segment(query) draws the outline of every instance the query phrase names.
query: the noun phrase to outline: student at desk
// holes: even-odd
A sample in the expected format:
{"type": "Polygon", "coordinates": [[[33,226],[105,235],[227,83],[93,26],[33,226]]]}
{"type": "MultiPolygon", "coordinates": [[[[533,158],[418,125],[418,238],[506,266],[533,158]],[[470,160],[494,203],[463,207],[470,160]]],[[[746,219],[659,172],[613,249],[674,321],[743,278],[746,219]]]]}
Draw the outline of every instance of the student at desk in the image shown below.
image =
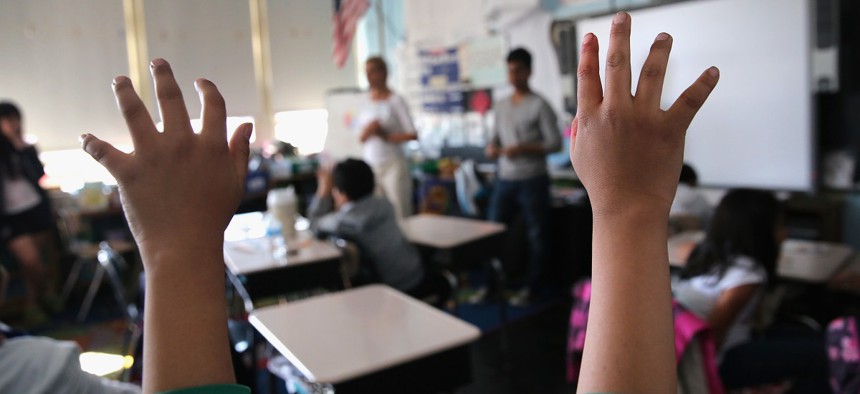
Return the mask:
{"type": "Polygon", "coordinates": [[[766,289],[776,281],[776,267],[781,244],[785,237],[781,224],[781,214],[778,202],[771,193],[757,190],[739,189],[730,191],[719,204],[712,219],[705,239],[694,250],[673,288],[674,297],[684,306],[710,323],[719,356],[720,372],[724,385],[730,389],[739,389],[791,381],[806,387],[816,387],[817,381],[827,375],[822,342],[804,336],[785,338],[754,338],[753,329],[754,321],[766,289]]]}
{"type": "Polygon", "coordinates": [[[348,159],[337,164],[331,172],[321,169],[318,173],[318,191],[308,210],[311,227],[315,232],[338,236],[356,243],[361,251],[363,262],[370,264],[378,280],[415,297],[422,298],[439,290],[441,285],[435,276],[426,273],[417,249],[408,241],[398,225],[392,204],[384,198],[373,194],[375,185],[373,172],[368,164],[360,160],[348,159]]]}

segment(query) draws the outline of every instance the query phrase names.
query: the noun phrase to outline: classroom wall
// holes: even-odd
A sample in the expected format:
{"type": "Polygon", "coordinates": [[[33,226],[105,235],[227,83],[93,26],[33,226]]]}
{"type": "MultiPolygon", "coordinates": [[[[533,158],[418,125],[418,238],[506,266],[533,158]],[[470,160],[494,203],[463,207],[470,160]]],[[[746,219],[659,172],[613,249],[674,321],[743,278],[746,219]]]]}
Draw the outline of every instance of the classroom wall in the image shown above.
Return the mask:
{"type": "MultiPolygon", "coordinates": [[[[116,110],[110,82],[114,76],[129,74],[123,1],[114,0],[29,0],[25,1],[0,1],[0,52],[0,99],[13,99],[24,109],[27,131],[39,138],[38,145],[44,151],[78,148],[78,136],[87,131],[121,145],[131,146],[122,118],[116,110]]],[[[192,83],[196,77],[204,76],[216,82],[227,100],[229,115],[258,115],[262,113],[256,88],[252,53],[249,2],[237,0],[143,0],[148,58],[162,56],[173,64],[192,117],[199,115],[199,105],[192,83]]],[[[325,92],[332,88],[357,85],[354,59],[350,58],[344,68],[338,70],[331,61],[332,2],[317,0],[268,0],[273,86],[273,111],[323,108],[325,92]]]]}

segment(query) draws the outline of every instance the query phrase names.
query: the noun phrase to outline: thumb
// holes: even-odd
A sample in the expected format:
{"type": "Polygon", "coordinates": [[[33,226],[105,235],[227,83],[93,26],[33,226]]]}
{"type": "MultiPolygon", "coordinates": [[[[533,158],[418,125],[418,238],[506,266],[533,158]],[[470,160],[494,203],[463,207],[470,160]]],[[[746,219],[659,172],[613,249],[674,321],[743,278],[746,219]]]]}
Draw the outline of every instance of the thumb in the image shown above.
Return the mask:
{"type": "Polygon", "coordinates": [[[83,134],[80,138],[82,149],[109,171],[113,177],[119,180],[120,167],[123,165],[127,155],[117,149],[111,144],[101,140],[91,134],[83,134]]]}
{"type": "Polygon", "coordinates": [[[248,162],[250,150],[249,141],[254,126],[250,123],[244,123],[235,130],[229,142],[229,150],[237,173],[242,180],[246,177],[248,169],[248,162]]]}

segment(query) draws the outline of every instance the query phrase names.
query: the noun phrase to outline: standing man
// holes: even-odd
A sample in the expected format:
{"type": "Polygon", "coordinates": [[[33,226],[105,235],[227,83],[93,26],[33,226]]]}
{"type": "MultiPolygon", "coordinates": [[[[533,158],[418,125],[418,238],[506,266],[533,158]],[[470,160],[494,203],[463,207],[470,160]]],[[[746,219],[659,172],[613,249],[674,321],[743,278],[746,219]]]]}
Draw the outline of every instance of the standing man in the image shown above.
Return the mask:
{"type": "Polygon", "coordinates": [[[556,115],[546,100],[531,90],[528,82],[532,69],[532,57],[527,50],[518,47],[507,55],[508,80],[515,90],[512,96],[497,103],[495,109],[496,119],[486,149],[486,155],[492,159],[498,158],[498,174],[489,209],[489,219],[510,226],[519,211],[523,214],[527,226],[528,246],[528,274],[525,286],[511,298],[511,303],[517,305],[527,304],[532,297],[533,291],[543,278],[546,257],[547,221],[550,202],[549,188],[550,184],[545,156],[561,149],[561,138],[556,115]]]}

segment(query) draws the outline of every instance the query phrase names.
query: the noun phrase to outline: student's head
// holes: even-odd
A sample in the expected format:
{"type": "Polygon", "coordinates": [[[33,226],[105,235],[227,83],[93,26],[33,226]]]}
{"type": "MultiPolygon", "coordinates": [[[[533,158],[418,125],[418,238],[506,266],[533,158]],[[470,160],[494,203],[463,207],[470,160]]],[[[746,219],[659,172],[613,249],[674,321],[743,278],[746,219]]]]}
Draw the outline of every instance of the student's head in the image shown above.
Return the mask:
{"type": "Polygon", "coordinates": [[[509,82],[516,90],[527,90],[528,86],[528,80],[531,75],[532,67],[532,56],[525,48],[518,48],[511,51],[508,55],[506,61],[507,61],[508,77],[509,82]]]}
{"type": "Polygon", "coordinates": [[[383,58],[379,56],[375,56],[367,59],[365,65],[365,70],[368,83],[371,89],[386,87],[388,72],[387,64],[383,58]]]}
{"type": "Polygon", "coordinates": [[[332,172],[332,182],[333,186],[332,195],[338,207],[349,201],[356,201],[371,195],[375,188],[375,181],[373,172],[369,165],[362,160],[352,159],[348,159],[336,164],[332,172]]]}
{"type": "Polygon", "coordinates": [[[770,279],[774,279],[780,246],[783,239],[781,210],[780,205],[772,193],[760,190],[736,189],[728,192],[719,203],[710,222],[705,239],[692,253],[681,276],[687,278],[709,273],[716,269],[722,274],[732,263],[735,258],[742,256],[751,258],[765,269],[770,279]]]}
{"type": "Polygon", "coordinates": [[[0,130],[5,137],[12,139],[22,139],[22,134],[21,121],[22,117],[20,111],[16,105],[10,102],[0,102],[0,130]]]}
{"type": "Polygon", "coordinates": [[[685,184],[689,186],[694,187],[698,186],[698,177],[696,171],[688,164],[684,163],[681,170],[679,182],[681,184],[685,184]]]}

